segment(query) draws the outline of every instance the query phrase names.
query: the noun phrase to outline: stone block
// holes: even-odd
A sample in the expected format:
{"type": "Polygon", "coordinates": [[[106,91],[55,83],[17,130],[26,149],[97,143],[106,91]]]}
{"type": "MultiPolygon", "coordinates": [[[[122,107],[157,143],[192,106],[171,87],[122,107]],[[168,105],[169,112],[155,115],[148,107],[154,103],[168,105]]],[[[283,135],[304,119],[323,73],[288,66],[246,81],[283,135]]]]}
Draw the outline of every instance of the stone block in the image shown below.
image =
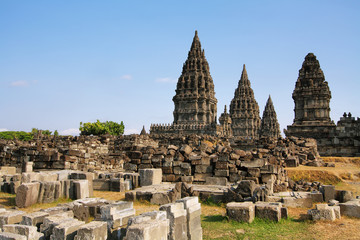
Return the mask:
{"type": "Polygon", "coordinates": [[[235,190],[236,193],[241,195],[244,198],[248,197],[252,197],[256,186],[255,182],[251,180],[243,180],[239,182],[238,186],[235,190]]]}
{"type": "Polygon", "coordinates": [[[188,239],[193,240],[201,240],[202,238],[201,217],[201,205],[199,201],[198,197],[186,197],[175,201],[183,203],[185,210],[186,208],[187,216],[187,231],[188,229],[187,235],[188,239]]]}
{"type": "Polygon", "coordinates": [[[37,203],[50,203],[59,198],[60,197],[61,189],[61,183],[58,181],[46,181],[44,182],[40,182],[40,186],[39,191],[37,203]]]}
{"type": "Polygon", "coordinates": [[[27,240],[27,237],[25,236],[13,233],[5,232],[0,232],[0,240],[27,240]]]}
{"type": "Polygon", "coordinates": [[[167,215],[167,217],[170,221],[170,230],[168,239],[173,240],[177,239],[182,240],[180,239],[186,240],[187,238],[187,213],[185,209],[184,208],[184,203],[180,202],[175,202],[177,203],[172,203],[164,205],[161,206],[159,210],[162,211],[166,211],[167,215]]]}
{"type": "Polygon", "coordinates": [[[331,185],[325,185],[321,186],[320,190],[323,195],[324,199],[324,200],[326,203],[330,201],[329,200],[335,199],[335,186],[331,185]]]}
{"type": "Polygon", "coordinates": [[[1,212],[0,215],[0,227],[1,229],[3,225],[9,224],[13,224],[20,223],[22,219],[22,216],[25,215],[25,212],[21,211],[13,210],[8,210],[10,211],[1,212]]]}
{"type": "Polygon", "coordinates": [[[316,209],[312,209],[308,210],[308,214],[310,215],[312,220],[316,221],[321,220],[326,220],[333,221],[336,219],[336,215],[335,214],[334,209],[330,208],[327,204],[317,204],[316,207],[316,209]]]}
{"type": "Polygon", "coordinates": [[[93,182],[93,189],[95,190],[106,191],[110,191],[110,179],[94,179],[93,182]]]}
{"type": "Polygon", "coordinates": [[[151,220],[137,224],[133,224],[127,228],[126,238],[125,236],[124,240],[131,240],[135,239],[144,240],[163,240],[168,239],[169,227],[169,221],[168,219],[165,219],[161,220],[151,220]]]}
{"type": "Polygon", "coordinates": [[[58,225],[54,227],[53,232],[50,237],[50,240],[63,240],[74,239],[75,235],[76,235],[79,228],[85,224],[85,222],[74,219],[71,219],[73,220],[63,222],[58,225]]]}
{"type": "Polygon", "coordinates": [[[214,172],[214,175],[218,177],[228,177],[229,175],[229,170],[216,169],[214,172]]]}
{"type": "Polygon", "coordinates": [[[15,197],[16,206],[21,208],[28,207],[36,203],[37,203],[38,199],[39,191],[40,187],[40,183],[36,182],[32,183],[24,183],[19,186],[17,190],[16,199],[15,197]]]}
{"type": "Polygon", "coordinates": [[[110,180],[110,191],[121,192],[125,192],[125,182],[123,178],[113,178],[111,179],[110,180]]]}
{"type": "Polygon", "coordinates": [[[209,185],[216,185],[227,186],[227,178],[225,177],[207,177],[206,179],[206,183],[204,184],[209,185]]]}
{"type": "Polygon", "coordinates": [[[45,238],[48,239],[53,232],[54,227],[62,223],[63,223],[74,220],[73,216],[74,216],[72,211],[67,211],[69,212],[64,212],[52,215],[44,218],[43,222],[44,223],[40,225],[40,232],[43,233],[45,238]]]}
{"type": "Polygon", "coordinates": [[[289,156],[289,157],[285,159],[286,168],[287,167],[297,167],[299,166],[299,162],[298,158],[293,156],[289,156]]]}
{"type": "Polygon", "coordinates": [[[250,161],[242,161],[241,163],[241,167],[252,168],[259,168],[264,166],[265,164],[265,159],[263,159],[257,158],[259,159],[255,159],[250,161]]]}
{"type": "Polygon", "coordinates": [[[350,191],[340,190],[338,193],[338,199],[337,199],[340,203],[344,203],[353,199],[353,193],[350,191]]]}
{"type": "Polygon", "coordinates": [[[106,240],[108,236],[107,226],[106,222],[97,221],[93,221],[91,222],[81,226],[80,227],[77,231],[77,235],[75,236],[74,240],[106,240]]]}
{"type": "Polygon", "coordinates": [[[255,216],[255,205],[251,202],[231,202],[226,205],[226,213],[230,220],[231,219],[241,222],[245,222],[250,223],[254,220],[255,216]]]}
{"type": "Polygon", "coordinates": [[[329,206],[330,209],[334,209],[333,210],[335,214],[336,219],[341,219],[341,215],[340,206],[329,206]]]}
{"type": "Polygon", "coordinates": [[[6,232],[18,234],[24,236],[29,240],[37,240],[42,238],[44,234],[37,232],[37,227],[33,226],[22,225],[16,224],[11,224],[9,225],[4,225],[3,227],[3,231],[6,232]]]}
{"type": "Polygon", "coordinates": [[[22,216],[22,219],[21,224],[31,226],[35,226],[39,228],[40,226],[43,222],[45,218],[45,217],[49,216],[49,213],[45,212],[31,212],[33,213],[28,213],[22,216]]]}
{"type": "Polygon", "coordinates": [[[339,204],[341,213],[341,215],[343,215],[351,217],[360,218],[360,200],[353,200],[345,203],[341,203],[339,204]]]}
{"type": "Polygon", "coordinates": [[[314,203],[315,202],[322,202],[324,201],[323,194],[320,192],[311,192],[310,195],[314,203]]]}
{"type": "Polygon", "coordinates": [[[160,169],[140,169],[139,173],[140,175],[140,186],[146,186],[158,184],[161,184],[162,180],[162,170],[160,169]]]}
{"type": "Polygon", "coordinates": [[[79,199],[88,198],[89,196],[89,189],[88,180],[73,180],[74,188],[74,197],[75,199],[79,199]]]}
{"type": "Polygon", "coordinates": [[[257,218],[270,220],[273,221],[279,222],[281,218],[281,208],[282,206],[278,204],[267,203],[261,202],[257,202],[255,205],[255,215],[257,218]]]}

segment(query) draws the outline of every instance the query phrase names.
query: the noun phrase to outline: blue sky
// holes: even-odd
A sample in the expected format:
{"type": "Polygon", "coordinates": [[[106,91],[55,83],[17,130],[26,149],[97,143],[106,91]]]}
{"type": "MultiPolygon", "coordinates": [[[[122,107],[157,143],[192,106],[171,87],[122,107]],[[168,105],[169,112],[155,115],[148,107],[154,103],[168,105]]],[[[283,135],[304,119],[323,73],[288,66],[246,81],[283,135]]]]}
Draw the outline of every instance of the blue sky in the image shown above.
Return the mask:
{"type": "Polygon", "coordinates": [[[287,125],[292,124],[294,104],[291,95],[303,61],[308,52],[313,52],[317,57],[332,92],[331,107],[331,117],[336,123],[345,110],[360,118],[359,99],[360,77],[360,1],[301,0],[297,1],[124,1],[109,0],[105,1],[81,0],[76,1],[44,0],[21,1],[1,0],[0,8],[0,129],[29,131],[33,128],[56,130],[65,134],[74,133],[80,122],[100,120],[124,121],[126,133],[139,132],[144,124],[148,131],[150,123],[169,123],[173,121],[173,97],[175,93],[176,82],[188,53],[195,30],[197,30],[213,77],[218,105],[218,116],[222,112],[225,104],[229,105],[241,75],[242,65],[246,64],[248,74],[262,114],[267,98],[271,94],[282,130],[287,125]]]}

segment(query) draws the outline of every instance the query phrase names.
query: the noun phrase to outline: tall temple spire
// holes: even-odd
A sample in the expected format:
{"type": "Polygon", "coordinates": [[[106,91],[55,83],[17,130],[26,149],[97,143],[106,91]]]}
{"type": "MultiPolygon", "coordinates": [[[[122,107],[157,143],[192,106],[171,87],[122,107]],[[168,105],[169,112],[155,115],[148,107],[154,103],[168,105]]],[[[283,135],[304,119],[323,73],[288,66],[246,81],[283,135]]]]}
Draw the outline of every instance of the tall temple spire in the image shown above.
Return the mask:
{"type": "Polygon", "coordinates": [[[175,107],[174,112],[174,124],[211,124],[216,123],[217,109],[217,100],[215,97],[214,84],[209,70],[209,66],[207,61],[199,39],[197,31],[195,33],[187,59],[183,65],[182,73],[178,80],[177,87],[175,91],[176,93],[173,99],[175,107]]]}
{"type": "Polygon", "coordinates": [[[232,125],[233,135],[236,137],[254,138],[258,138],[259,129],[261,120],[260,121],[259,108],[258,103],[256,102],[253,91],[251,87],[250,81],[247,74],[246,68],[244,63],[240,80],[239,80],[237,89],[235,90],[234,97],[231,102],[230,107],[230,114],[232,121],[232,125]]]}
{"type": "Polygon", "coordinates": [[[277,117],[273,103],[270,95],[269,95],[263,114],[263,116],[261,120],[261,124],[259,133],[260,137],[265,137],[278,138],[281,136],[280,133],[280,126],[278,122],[277,117]]]}

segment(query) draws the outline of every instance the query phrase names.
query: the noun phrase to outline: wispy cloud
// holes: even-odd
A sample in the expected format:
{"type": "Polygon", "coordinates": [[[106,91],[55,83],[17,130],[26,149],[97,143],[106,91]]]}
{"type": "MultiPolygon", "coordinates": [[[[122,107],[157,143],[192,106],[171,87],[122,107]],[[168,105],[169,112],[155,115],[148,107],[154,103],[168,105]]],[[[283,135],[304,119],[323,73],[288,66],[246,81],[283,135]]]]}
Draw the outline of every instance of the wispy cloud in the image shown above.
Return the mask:
{"type": "Polygon", "coordinates": [[[126,135],[135,134],[139,134],[140,132],[140,130],[138,129],[127,129],[125,128],[124,134],[126,135]]]}
{"type": "Polygon", "coordinates": [[[71,129],[67,129],[59,132],[61,136],[62,135],[71,135],[75,136],[80,134],[80,133],[79,129],[75,128],[69,128],[71,129]]]}
{"type": "Polygon", "coordinates": [[[9,131],[8,129],[4,128],[0,128],[0,132],[9,131]]]}
{"type": "Polygon", "coordinates": [[[29,86],[29,82],[27,81],[26,81],[20,80],[22,81],[14,81],[10,83],[10,86],[15,87],[25,87],[29,86]]]}
{"type": "Polygon", "coordinates": [[[123,75],[119,78],[121,79],[126,80],[132,80],[133,76],[132,78],[132,75],[126,74],[128,75],[123,75]]]}
{"type": "Polygon", "coordinates": [[[161,83],[172,83],[177,82],[177,80],[173,78],[167,77],[163,78],[158,78],[154,81],[161,83]]]}

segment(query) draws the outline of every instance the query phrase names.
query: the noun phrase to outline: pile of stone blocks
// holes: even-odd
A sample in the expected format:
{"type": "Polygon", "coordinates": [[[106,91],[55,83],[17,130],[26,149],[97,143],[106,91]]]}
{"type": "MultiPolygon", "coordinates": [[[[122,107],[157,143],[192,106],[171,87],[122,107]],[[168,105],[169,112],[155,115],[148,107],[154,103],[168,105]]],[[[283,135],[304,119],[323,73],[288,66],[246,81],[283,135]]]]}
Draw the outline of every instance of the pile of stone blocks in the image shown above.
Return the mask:
{"type": "Polygon", "coordinates": [[[341,218],[340,206],[330,206],[327,204],[316,204],[316,205],[315,209],[312,209],[308,210],[308,215],[310,215],[311,219],[315,221],[321,220],[325,220],[334,221],[341,218]]]}
{"type": "Polygon", "coordinates": [[[251,223],[254,219],[256,217],[260,219],[269,220],[273,221],[278,222],[283,218],[287,218],[288,214],[286,207],[283,207],[281,203],[269,202],[259,202],[255,203],[249,202],[231,202],[226,205],[227,216],[231,219],[235,220],[235,221],[251,223]]]}
{"type": "Polygon", "coordinates": [[[134,189],[135,188],[139,186],[139,173],[132,173],[126,172],[114,173],[108,172],[104,173],[94,172],[95,176],[93,182],[93,190],[108,191],[123,192],[134,189]]]}
{"type": "Polygon", "coordinates": [[[20,186],[21,182],[21,175],[16,173],[16,167],[5,166],[1,166],[3,167],[0,167],[0,191],[12,194],[15,194],[18,187],[20,186]]]}

